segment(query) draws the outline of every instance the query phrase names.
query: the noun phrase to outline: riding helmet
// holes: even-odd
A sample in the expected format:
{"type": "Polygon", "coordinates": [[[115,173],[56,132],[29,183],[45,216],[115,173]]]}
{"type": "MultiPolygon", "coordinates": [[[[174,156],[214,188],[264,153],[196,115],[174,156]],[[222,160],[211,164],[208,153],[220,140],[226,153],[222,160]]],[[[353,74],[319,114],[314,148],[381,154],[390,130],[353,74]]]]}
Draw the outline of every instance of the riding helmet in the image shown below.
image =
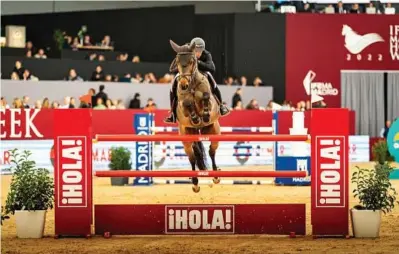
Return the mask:
{"type": "Polygon", "coordinates": [[[205,50],[205,42],[202,38],[198,37],[197,37],[193,39],[192,38],[191,43],[195,43],[196,47],[196,49],[203,50],[205,50]]]}

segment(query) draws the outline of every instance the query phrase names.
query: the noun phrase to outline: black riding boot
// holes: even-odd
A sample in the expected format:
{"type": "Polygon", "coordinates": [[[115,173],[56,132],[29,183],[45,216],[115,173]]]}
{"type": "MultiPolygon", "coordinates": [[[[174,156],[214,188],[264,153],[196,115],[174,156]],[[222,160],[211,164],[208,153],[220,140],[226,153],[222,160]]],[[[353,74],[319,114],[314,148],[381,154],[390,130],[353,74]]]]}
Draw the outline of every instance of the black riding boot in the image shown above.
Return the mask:
{"type": "Polygon", "coordinates": [[[177,82],[174,82],[172,89],[170,92],[170,99],[171,111],[168,117],[167,116],[164,120],[165,123],[176,123],[177,117],[177,112],[176,114],[177,106],[177,82]]]}
{"type": "Polygon", "coordinates": [[[223,103],[221,93],[218,87],[215,84],[213,91],[213,92],[219,101],[220,103],[220,112],[221,116],[229,115],[230,111],[223,103]]]}

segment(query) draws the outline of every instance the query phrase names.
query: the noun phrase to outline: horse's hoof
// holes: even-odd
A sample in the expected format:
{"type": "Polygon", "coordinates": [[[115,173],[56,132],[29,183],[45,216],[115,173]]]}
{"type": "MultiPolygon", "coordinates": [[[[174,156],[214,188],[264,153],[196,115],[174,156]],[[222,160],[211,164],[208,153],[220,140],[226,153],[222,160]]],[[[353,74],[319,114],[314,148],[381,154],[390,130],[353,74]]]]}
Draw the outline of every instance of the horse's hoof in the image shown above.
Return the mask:
{"type": "Polygon", "coordinates": [[[220,178],[213,178],[213,183],[215,184],[219,184],[221,180],[220,178]]]}
{"type": "Polygon", "coordinates": [[[204,114],[203,117],[203,122],[205,123],[209,123],[210,119],[210,115],[208,114],[204,114]]]}
{"type": "Polygon", "coordinates": [[[198,193],[200,190],[200,186],[193,186],[192,189],[194,193],[198,193]]]}

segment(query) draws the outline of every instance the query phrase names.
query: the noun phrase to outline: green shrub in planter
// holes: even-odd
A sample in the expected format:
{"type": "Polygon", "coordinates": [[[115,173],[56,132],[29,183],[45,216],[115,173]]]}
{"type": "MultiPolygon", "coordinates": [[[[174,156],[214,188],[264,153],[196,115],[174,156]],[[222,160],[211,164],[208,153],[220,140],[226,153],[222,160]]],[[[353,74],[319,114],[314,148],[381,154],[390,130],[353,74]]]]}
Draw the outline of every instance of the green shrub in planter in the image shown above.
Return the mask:
{"type": "Polygon", "coordinates": [[[351,209],[352,226],[355,237],[370,237],[374,238],[379,236],[381,220],[381,212],[388,213],[392,211],[392,210],[398,202],[396,200],[397,192],[390,182],[389,176],[393,169],[390,164],[390,163],[386,161],[382,163],[378,162],[374,164],[374,169],[362,169],[358,167],[352,176],[352,181],[356,186],[353,192],[354,193],[354,197],[359,199],[360,204],[351,209]]]}
{"type": "Polygon", "coordinates": [[[387,161],[394,161],[394,158],[389,154],[387,142],[386,140],[380,140],[374,144],[372,148],[372,152],[374,157],[374,160],[378,162],[379,164],[383,164],[387,161]]]}
{"type": "Polygon", "coordinates": [[[37,168],[34,161],[28,160],[31,153],[30,151],[23,151],[21,154],[17,149],[11,150],[12,166],[10,169],[12,173],[12,178],[5,206],[5,215],[12,214],[16,214],[17,232],[17,236],[25,238],[26,237],[41,237],[44,229],[44,224],[46,211],[53,208],[54,196],[54,185],[53,180],[50,176],[48,170],[44,168],[37,168]]]}
{"type": "MultiPolygon", "coordinates": [[[[111,150],[111,157],[109,165],[110,170],[131,170],[132,168],[131,158],[131,154],[130,150],[124,147],[112,147],[111,150]]],[[[129,178],[127,177],[111,177],[111,185],[118,186],[128,185],[129,178]]]]}

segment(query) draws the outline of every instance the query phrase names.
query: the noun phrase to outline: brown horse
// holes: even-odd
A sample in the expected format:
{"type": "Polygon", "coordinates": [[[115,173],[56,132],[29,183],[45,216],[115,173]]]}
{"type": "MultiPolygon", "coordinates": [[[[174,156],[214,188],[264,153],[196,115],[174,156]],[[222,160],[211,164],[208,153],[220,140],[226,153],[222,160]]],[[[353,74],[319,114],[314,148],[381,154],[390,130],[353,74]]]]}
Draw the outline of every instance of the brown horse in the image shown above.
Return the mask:
{"type": "MultiPolygon", "coordinates": [[[[180,135],[211,134],[220,134],[220,126],[218,120],[220,116],[218,102],[211,92],[211,88],[206,74],[199,72],[198,67],[197,59],[194,52],[195,44],[180,46],[170,40],[171,47],[177,54],[175,61],[179,73],[176,78],[178,86],[177,91],[178,104],[177,109],[177,117],[180,135]]],[[[202,142],[183,142],[185,152],[189,158],[190,163],[194,172],[197,164],[198,170],[207,170],[206,157],[205,149],[202,142]]],[[[219,142],[211,142],[209,149],[209,154],[212,161],[212,170],[218,170],[215,159],[216,152],[219,142]]],[[[192,188],[195,193],[200,191],[197,177],[193,177],[191,182],[195,185],[192,188]]],[[[214,178],[213,181],[216,184],[220,182],[220,178],[214,178]]]]}

